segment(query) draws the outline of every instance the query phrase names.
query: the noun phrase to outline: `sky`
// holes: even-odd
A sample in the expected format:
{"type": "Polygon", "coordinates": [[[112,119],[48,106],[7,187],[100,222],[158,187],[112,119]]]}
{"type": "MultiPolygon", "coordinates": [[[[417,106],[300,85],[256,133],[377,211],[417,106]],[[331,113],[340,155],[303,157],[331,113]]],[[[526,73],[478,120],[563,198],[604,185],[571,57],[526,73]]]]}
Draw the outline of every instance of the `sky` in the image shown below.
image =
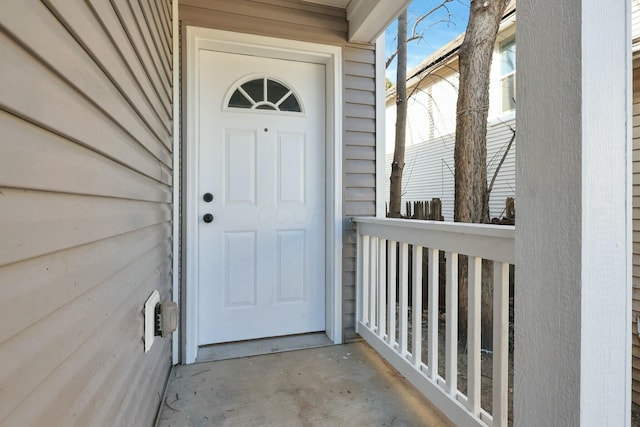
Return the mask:
{"type": "MultiPolygon", "coordinates": [[[[423,32],[423,39],[410,42],[407,47],[407,71],[411,70],[432,53],[466,30],[469,12],[469,0],[449,0],[445,3],[449,11],[441,8],[419,24],[418,33],[423,32]],[[450,12],[450,22],[437,22],[446,18],[450,12]]],[[[413,0],[408,7],[408,32],[410,33],[416,18],[429,11],[444,1],[442,0],[413,0]]],[[[394,21],[385,33],[386,58],[390,57],[397,47],[397,21],[394,21]]],[[[386,75],[392,82],[396,82],[396,60],[386,69],[386,75]]]]}

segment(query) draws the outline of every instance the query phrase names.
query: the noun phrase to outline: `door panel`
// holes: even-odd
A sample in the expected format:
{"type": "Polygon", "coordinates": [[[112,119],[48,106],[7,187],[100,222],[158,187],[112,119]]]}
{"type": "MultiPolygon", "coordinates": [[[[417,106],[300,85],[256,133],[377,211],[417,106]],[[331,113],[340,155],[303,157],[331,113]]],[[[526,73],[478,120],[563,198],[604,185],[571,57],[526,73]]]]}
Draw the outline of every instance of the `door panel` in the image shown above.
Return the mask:
{"type": "Polygon", "coordinates": [[[286,302],[297,302],[305,300],[306,277],[305,272],[305,264],[306,238],[304,230],[292,230],[290,231],[278,231],[277,262],[278,269],[277,274],[277,302],[281,303],[286,302]]]}
{"type": "Polygon", "coordinates": [[[224,288],[224,299],[226,308],[237,307],[254,307],[256,302],[257,286],[257,276],[256,272],[257,260],[257,253],[256,246],[257,240],[255,232],[226,232],[224,238],[224,243],[225,247],[224,256],[226,263],[225,267],[224,288]]]}
{"type": "Polygon", "coordinates": [[[227,131],[226,146],[225,182],[226,182],[226,205],[255,205],[256,201],[256,137],[255,132],[245,131],[232,130],[227,131]]]}

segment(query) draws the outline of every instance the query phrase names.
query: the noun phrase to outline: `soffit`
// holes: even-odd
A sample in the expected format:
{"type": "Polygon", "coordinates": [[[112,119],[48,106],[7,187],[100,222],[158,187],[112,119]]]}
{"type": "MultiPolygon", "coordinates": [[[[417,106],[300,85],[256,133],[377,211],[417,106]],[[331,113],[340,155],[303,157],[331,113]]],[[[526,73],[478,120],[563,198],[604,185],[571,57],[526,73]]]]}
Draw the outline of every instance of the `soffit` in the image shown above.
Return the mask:
{"type": "Polygon", "coordinates": [[[327,6],[340,8],[346,10],[349,23],[349,41],[355,42],[372,43],[381,35],[390,24],[410,2],[410,0],[300,0],[306,3],[312,3],[327,6]]]}
{"type": "Polygon", "coordinates": [[[337,7],[345,9],[347,8],[351,0],[304,0],[305,2],[310,3],[314,3],[328,6],[337,7]]]}

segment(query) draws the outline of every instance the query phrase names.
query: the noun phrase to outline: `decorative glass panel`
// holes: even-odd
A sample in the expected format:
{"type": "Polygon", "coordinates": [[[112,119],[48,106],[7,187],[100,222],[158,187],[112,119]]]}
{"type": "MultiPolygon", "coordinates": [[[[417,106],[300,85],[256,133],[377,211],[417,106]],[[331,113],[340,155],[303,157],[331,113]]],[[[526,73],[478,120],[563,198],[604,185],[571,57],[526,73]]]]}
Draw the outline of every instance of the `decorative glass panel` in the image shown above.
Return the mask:
{"type": "Polygon", "coordinates": [[[230,98],[227,107],[234,108],[260,110],[267,110],[287,112],[302,112],[301,104],[291,89],[279,82],[268,78],[261,78],[251,80],[240,85],[233,93],[230,98]]]}
{"type": "Polygon", "coordinates": [[[264,100],[264,79],[257,79],[245,83],[241,86],[245,91],[255,102],[259,102],[264,100]]]}
{"type": "Polygon", "coordinates": [[[243,94],[237,89],[233,94],[229,102],[229,107],[240,108],[251,108],[253,103],[243,94]]]}
{"type": "Polygon", "coordinates": [[[278,82],[271,80],[267,80],[267,100],[273,104],[277,104],[283,97],[292,92],[288,88],[278,82]]]}
{"type": "Polygon", "coordinates": [[[291,94],[282,102],[281,102],[279,106],[281,111],[300,112],[301,110],[300,106],[297,99],[296,98],[293,94],[291,94]]]}

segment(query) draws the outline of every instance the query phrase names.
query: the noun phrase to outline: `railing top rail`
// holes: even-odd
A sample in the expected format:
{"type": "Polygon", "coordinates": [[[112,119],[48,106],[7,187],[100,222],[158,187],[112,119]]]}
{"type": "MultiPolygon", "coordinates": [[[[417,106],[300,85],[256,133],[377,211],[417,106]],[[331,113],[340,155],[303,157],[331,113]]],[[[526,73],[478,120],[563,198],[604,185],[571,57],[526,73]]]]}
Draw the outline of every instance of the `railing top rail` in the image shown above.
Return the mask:
{"type": "Polygon", "coordinates": [[[515,232],[515,226],[505,225],[485,224],[467,223],[444,221],[419,220],[392,218],[365,217],[353,217],[352,221],[358,223],[401,226],[418,230],[428,230],[452,232],[462,234],[468,234],[481,235],[489,237],[514,238],[515,232]]]}
{"type": "Polygon", "coordinates": [[[515,227],[486,224],[477,224],[399,219],[391,218],[355,217],[351,219],[358,225],[359,233],[397,241],[467,255],[480,257],[491,260],[515,264],[515,227]]]}

